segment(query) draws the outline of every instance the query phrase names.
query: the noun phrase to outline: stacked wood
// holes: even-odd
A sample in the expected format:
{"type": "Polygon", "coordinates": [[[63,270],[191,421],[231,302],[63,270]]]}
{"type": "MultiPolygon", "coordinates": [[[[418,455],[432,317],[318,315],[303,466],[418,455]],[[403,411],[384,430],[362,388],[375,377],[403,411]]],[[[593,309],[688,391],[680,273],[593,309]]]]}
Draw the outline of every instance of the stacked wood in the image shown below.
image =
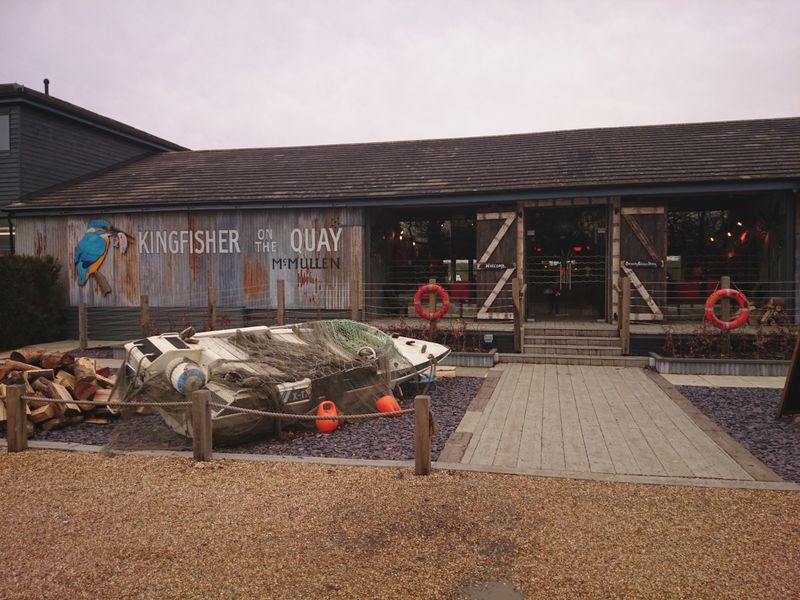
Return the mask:
{"type": "Polygon", "coordinates": [[[76,359],[68,353],[49,352],[41,348],[26,348],[13,352],[6,361],[0,360],[0,423],[7,421],[7,412],[4,401],[6,385],[25,385],[28,438],[32,436],[36,427],[46,431],[57,429],[83,422],[99,425],[108,424],[114,411],[105,406],[96,406],[88,401],[113,401],[112,391],[116,378],[108,368],[97,369],[94,359],[83,357],[76,359]],[[46,398],[61,399],[66,403],[50,403],[46,398]]]}

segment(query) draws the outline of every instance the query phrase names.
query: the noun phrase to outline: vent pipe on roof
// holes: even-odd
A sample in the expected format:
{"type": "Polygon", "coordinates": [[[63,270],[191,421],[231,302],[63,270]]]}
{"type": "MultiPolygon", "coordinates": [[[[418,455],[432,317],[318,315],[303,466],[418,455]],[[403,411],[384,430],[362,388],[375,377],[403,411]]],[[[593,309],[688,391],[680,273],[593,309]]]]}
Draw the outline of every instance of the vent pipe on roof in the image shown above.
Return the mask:
{"type": "Polygon", "coordinates": [[[49,86],[50,82],[48,78],[46,78],[43,80],[44,86],[44,91],[45,95],[49,96],[49,86]]]}

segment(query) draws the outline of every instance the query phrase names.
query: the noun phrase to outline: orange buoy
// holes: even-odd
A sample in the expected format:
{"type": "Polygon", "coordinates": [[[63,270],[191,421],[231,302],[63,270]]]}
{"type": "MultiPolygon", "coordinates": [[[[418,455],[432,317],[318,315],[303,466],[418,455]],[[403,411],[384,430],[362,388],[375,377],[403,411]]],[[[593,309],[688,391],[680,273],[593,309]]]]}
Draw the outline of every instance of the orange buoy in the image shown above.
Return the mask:
{"type": "Polygon", "coordinates": [[[401,410],[401,408],[398,402],[394,397],[389,395],[385,395],[376,401],[376,409],[380,412],[397,412],[401,410]]]}
{"type": "MultiPolygon", "coordinates": [[[[317,412],[317,416],[337,416],[337,411],[334,402],[330,401],[323,401],[318,405],[317,412]]],[[[332,419],[328,420],[316,420],[315,423],[316,427],[320,432],[329,433],[333,431],[338,427],[339,421],[336,419],[332,419]]]]}

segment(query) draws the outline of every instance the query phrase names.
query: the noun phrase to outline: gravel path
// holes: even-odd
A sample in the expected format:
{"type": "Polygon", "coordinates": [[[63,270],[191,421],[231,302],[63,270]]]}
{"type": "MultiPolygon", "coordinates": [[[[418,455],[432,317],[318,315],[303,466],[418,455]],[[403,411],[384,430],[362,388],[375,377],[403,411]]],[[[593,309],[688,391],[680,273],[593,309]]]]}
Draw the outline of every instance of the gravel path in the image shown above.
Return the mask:
{"type": "MultiPolygon", "coordinates": [[[[216,447],[214,451],[259,454],[390,460],[413,459],[413,414],[401,417],[378,419],[353,423],[343,423],[333,434],[322,434],[312,430],[287,430],[285,440],[271,439],[234,447],[216,447]]],[[[159,416],[134,416],[116,421],[112,426],[99,426],[83,424],[51,432],[37,431],[33,439],[101,445],[116,449],[151,449],[192,450],[191,441],[173,432],[159,416]]],[[[432,408],[439,430],[431,441],[433,461],[437,459],[451,433],[456,429],[469,404],[477,393],[484,379],[459,377],[440,380],[429,392],[432,398],[432,408]]],[[[404,408],[413,405],[414,385],[405,388],[407,398],[403,403],[404,408]]]]}
{"type": "Polygon", "coordinates": [[[755,456],[786,480],[800,483],[800,426],[795,425],[790,418],[776,419],[774,415],[777,408],[782,390],[776,389],[744,388],[717,388],[693,386],[679,386],[678,390],[705,414],[713,420],[755,456]]]}
{"type": "Polygon", "coordinates": [[[637,485],[458,472],[438,472],[429,477],[414,477],[409,469],[383,469],[224,461],[196,464],[186,459],[33,451],[11,455],[0,449],[0,566],[0,594],[4,599],[261,598],[311,599],[376,598],[460,598],[464,589],[488,581],[506,581],[527,598],[741,598],[780,599],[797,598],[800,557],[800,493],[637,485]]]}

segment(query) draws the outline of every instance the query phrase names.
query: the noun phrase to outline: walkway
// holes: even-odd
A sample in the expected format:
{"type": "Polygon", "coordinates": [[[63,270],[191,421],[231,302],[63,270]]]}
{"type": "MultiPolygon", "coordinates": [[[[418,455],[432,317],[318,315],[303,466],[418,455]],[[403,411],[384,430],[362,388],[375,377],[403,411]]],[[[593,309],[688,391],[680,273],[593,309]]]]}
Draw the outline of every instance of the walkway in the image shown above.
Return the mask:
{"type": "Polygon", "coordinates": [[[778,477],[692,407],[666,381],[637,368],[585,366],[512,364],[493,369],[485,388],[470,407],[439,461],[526,471],[543,471],[570,474],[597,474],[748,481],[781,481],[778,477]]]}

